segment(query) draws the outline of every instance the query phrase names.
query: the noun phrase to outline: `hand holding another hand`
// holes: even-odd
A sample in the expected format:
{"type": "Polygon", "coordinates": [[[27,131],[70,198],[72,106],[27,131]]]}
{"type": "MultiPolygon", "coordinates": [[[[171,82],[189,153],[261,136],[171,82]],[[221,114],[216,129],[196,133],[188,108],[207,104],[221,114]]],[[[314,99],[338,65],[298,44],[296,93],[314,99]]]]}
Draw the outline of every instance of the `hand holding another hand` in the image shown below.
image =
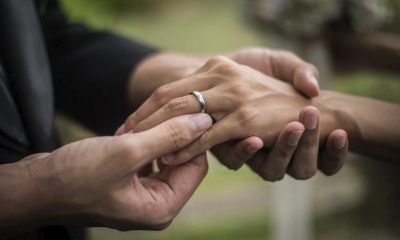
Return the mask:
{"type": "MultiPolygon", "coordinates": [[[[142,168],[157,158],[186,146],[198,137],[212,125],[212,119],[206,114],[183,115],[167,121],[147,131],[125,134],[120,136],[91,138],[67,145],[49,154],[33,155],[19,162],[20,169],[24,169],[32,179],[26,182],[34,183],[25,192],[30,192],[32,204],[29,215],[38,226],[32,226],[32,228],[50,224],[54,225],[58,224],[87,226],[103,226],[120,230],[149,229],[157,230],[166,228],[188,200],[203,179],[207,171],[207,162],[205,154],[200,154],[184,164],[177,166],[165,166],[160,164],[160,172],[147,172],[142,168]]],[[[8,219],[5,229],[9,223],[13,227],[13,219],[8,219]]],[[[15,221],[21,221],[17,216],[15,221]]]]}
{"type": "MultiPolygon", "coordinates": [[[[251,68],[236,63],[224,57],[213,57],[205,65],[189,77],[180,81],[160,87],[126,122],[126,131],[139,132],[155,126],[172,117],[199,111],[199,103],[195,97],[189,94],[193,91],[200,91],[207,103],[207,111],[216,122],[211,129],[204,134],[196,141],[181,151],[165,156],[164,160],[167,164],[174,165],[184,162],[192,157],[213,147],[213,151],[223,163],[235,169],[241,166],[247,159],[250,166],[265,179],[274,181],[281,179],[286,171],[296,178],[301,179],[306,179],[314,175],[318,166],[327,174],[333,174],[339,170],[343,163],[347,150],[347,140],[346,133],[340,130],[330,133],[326,128],[320,135],[319,128],[319,113],[316,108],[304,107],[315,104],[312,100],[304,98],[290,85],[267,76],[251,68]],[[327,142],[327,148],[318,162],[319,136],[321,135],[323,142],[327,142]],[[306,129],[302,138],[294,141],[302,135],[304,127],[296,121],[301,110],[300,120],[305,126],[310,125],[307,115],[313,117],[313,125],[306,129]],[[250,153],[240,155],[252,145],[255,150],[250,153]],[[263,145],[266,149],[256,153],[263,145]],[[292,143],[288,145],[289,135],[292,143]]],[[[263,70],[292,79],[300,79],[296,85],[300,86],[303,81],[298,76],[305,76],[310,69],[307,64],[296,59],[294,65],[285,72],[285,68],[273,67],[274,70],[263,70]]]]}

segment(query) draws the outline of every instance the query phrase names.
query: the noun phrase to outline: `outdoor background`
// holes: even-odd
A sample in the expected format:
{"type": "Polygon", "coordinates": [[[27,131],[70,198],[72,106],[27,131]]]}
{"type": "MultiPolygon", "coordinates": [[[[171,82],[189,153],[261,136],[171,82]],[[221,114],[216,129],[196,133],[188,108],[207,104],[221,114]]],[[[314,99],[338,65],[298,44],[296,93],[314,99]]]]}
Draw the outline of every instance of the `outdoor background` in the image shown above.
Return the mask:
{"type": "MultiPolygon", "coordinates": [[[[224,53],[243,47],[266,45],[265,35],[244,22],[240,1],[224,0],[171,0],[167,1],[155,0],[63,0],[63,5],[71,20],[86,23],[96,29],[106,29],[147,44],[166,50],[194,54],[211,54],[224,53]]],[[[273,239],[276,224],[276,209],[279,201],[276,197],[280,183],[267,183],[245,167],[236,172],[226,169],[210,156],[210,170],[205,180],[178,217],[167,230],[160,232],[122,232],[101,228],[90,229],[90,238],[94,240],[117,239],[141,239],[145,240],[172,239],[176,240],[185,239],[234,239],[252,240],[261,239],[273,239]]],[[[367,159],[349,155],[349,160],[341,172],[335,176],[328,178],[319,173],[311,182],[310,199],[312,206],[310,214],[311,236],[316,239],[399,239],[400,220],[392,216],[400,216],[399,195],[399,169],[367,159]]],[[[333,77],[330,85],[333,89],[341,92],[372,97],[389,101],[400,103],[400,77],[391,73],[360,72],[349,75],[333,77]]],[[[57,116],[57,124],[65,143],[94,135],[81,126],[73,122],[65,116],[57,116]]]]}

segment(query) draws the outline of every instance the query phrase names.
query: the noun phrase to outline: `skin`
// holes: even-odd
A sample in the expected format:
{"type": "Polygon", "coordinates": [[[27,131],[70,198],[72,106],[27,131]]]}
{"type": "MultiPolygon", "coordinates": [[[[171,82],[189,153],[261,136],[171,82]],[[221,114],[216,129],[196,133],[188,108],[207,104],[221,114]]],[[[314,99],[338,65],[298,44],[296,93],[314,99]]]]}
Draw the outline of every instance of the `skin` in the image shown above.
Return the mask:
{"type": "MultiPolygon", "coordinates": [[[[337,138],[342,139],[332,145],[348,147],[344,132],[332,137],[329,133],[340,127],[349,133],[352,151],[399,165],[400,144],[397,142],[400,137],[400,106],[369,99],[340,94],[332,92],[322,92],[319,97],[312,99],[307,99],[285,82],[278,81],[244,65],[239,64],[223,56],[219,56],[210,59],[207,63],[194,74],[186,79],[161,87],[125,122],[126,130],[141,131],[158,124],[174,116],[199,111],[199,104],[196,98],[187,94],[195,90],[200,91],[207,102],[207,112],[217,122],[209,130],[193,143],[184,149],[177,152],[163,157],[165,163],[169,165],[181,164],[195,155],[224,142],[254,136],[260,137],[267,149],[273,147],[286,123],[297,120],[297,113],[307,106],[314,106],[321,111],[323,117],[317,120],[306,120],[307,113],[300,113],[300,119],[304,119],[304,125],[315,125],[309,129],[316,129],[321,124],[319,135],[313,139],[309,139],[302,144],[306,146],[300,151],[307,151],[312,160],[296,157],[302,152],[296,151],[289,165],[285,164],[279,171],[286,168],[288,172],[297,175],[300,179],[309,177],[315,174],[315,170],[318,165],[325,166],[330,164],[315,162],[315,151],[318,141],[323,146],[326,139],[337,138]]],[[[253,169],[260,169],[267,161],[264,153],[257,153],[251,160],[249,164],[253,169]]],[[[318,115],[315,108],[313,115],[318,115]]]]}
{"type": "MultiPolygon", "coordinates": [[[[327,143],[325,148],[319,149],[319,144],[317,139],[319,135],[319,124],[316,129],[308,129],[303,127],[304,133],[300,140],[300,146],[294,148],[287,143],[290,133],[285,135],[285,140],[278,141],[272,149],[270,145],[266,150],[263,140],[256,136],[250,136],[246,138],[230,140],[212,147],[212,151],[223,164],[229,168],[236,170],[246,163],[259,175],[265,180],[270,181],[282,180],[286,172],[296,179],[308,179],[315,174],[317,167],[315,163],[319,162],[318,168],[327,175],[332,175],[339,171],[346,157],[348,144],[346,132],[340,129],[335,130],[323,141],[327,143]],[[311,170],[298,163],[299,167],[291,167],[292,171],[285,171],[294,155],[298,159],[305,159],[309,162],[313,162],[311,170]],[[262,158],[271,160],[267,162],[286,163],[279,167],[279,171],[269,171],[271,164],[260,165],[260,159],[259,149],[263,152],[262,158]],[[333,148],[339,144],[332,144],[337,141],[346,143],[339,149],[333,148]],[[324,164],[328,161],[336,164],[324,164]],[[310,143],[315,146],[310,148],[310,143]]],[[[309,97],[316,97],[319,92],[318,82],[319,74],[315,67],[305,62],[290,52],[260,48],[247,48],[227,54],[226,57],[237,63],[253,68],[264,74],[284,81],[292,85],[299,91],[309,97]]],[[[196,75],[202,68],[193,73],[195,69],[203,65],[210,58],[204,57],[195,57],[166,53],[161,53],[146,59],[136,70],[131,82],[132,86],[144,85],[145,83],[157,81],[164,78],[164,82],[174,82],[180,79],[185,79],[189,74],[196,75]],[[164,73],[175,72],[172,76],[164,73]]],[[[167,102],[149,103],[147,101],[141,111],[135,112],[126,122],[126,131],[130,130],[144,118],[167,102]],[[138,118],[138,114],[143,115],[138,118]]],[[[149,87],[146,91],[137,91],[132,87],[129,95],[135,97],[136,102],[145,99],[144,95],[152,94],[152,101],[160,95],[168,95],[165,90],[171,85],[167,84],[158,89],[149,87]]],[[[300,131],[300,123],[305,120],[299,117],[297,124],[293,122],[291,127],[285,126],[292,129],[288,132],[300,131]]],[[[178,99],[175,103],[171,101],[171,108],[182,107],[178,99]]],[[[134,131],[140,131],[147,128],[142,126],[136,127],[134,131]]],[[[194,103],[198,112],[198,103],[194,103]]],[[[155,86],[155,84],[146,86],[155,86]]]]}
{"type": "MultiPolygon", "coordinates": [[[[51,153],[42,153],[29,156],[16,163],[0,165],[0,192],[7,193],[0,196],[0,238],[5,238],[33,230],[41,226],[58,224],[86,226],[102,226],[122,230],[158,230],[166,228],[188,200],[206,174],[207,164],[204,153],[206,149],[179,165],[166,165],[161,163],[161,158],[184,148],[188,149],[211,127],[212,119],[206,114],[190,115],[179,113],[177,117],[171,117],[145,130],[131,132],[124,126],[117,131],[118,136],[90,138],[67,145],[51,153]],[[150,165],[155,158],[161,172],[155,172],[150,165]],[[195,122],[193,116],[204,116],[195,122]]],[[[292,157],[316,160],[317,146],[310,151],[301,150],[309,147],[310,142],[318,145],[314,138],[318,137],[320,129],[318,124],[312,129],[308,129],[303,114],[312,111],[318,118],[319,114],[316,108],[308,107],[295,110],[300,114],[281,126],[281,122],[277,122],[281,131],[275,131],[277,141],[267,141],[257,134],[241,135],[232,142],[229,138],[222,144],[214,144],[213,152],[230,168],[239,168],[245,161],[266,180],[279,180],[277,175],[271,175],[264,170],[276,165],[280,169],[279,164],[288,165],[292,157]],[[257,166],[259,153],[264,151],[268,146],[268,165],[257,166]],[[228,158],[237,162],[232,165],[228,158]]],[[[133,106],[139,106],[157,89],[166,84],[170,84],[191,74],[205,63],[208,59],[165,53],[160,53],[148,57],[135,69],[128,86],[129,98],[133,106]]],[[[239,62],[253,65],[261,76],[270,75],[282,79],[288,83],[280,82],[284,88],[291,89],[292,94],[298,94],[289,83],[295,86],[309,96],[316,96],[319,90],[315,79],[310,80],[310,76],[318,77],[316,69],[293,55],[284,53],[275,54],[265,49],[249,49],[232,53],[229,57],[239,62]]],[[[335,130],[329,135],[322,159],[329,160],[319,168],[328,174],[333,174],[341,168],[347,152],[347,136],[343,130],[335,130]],[[335,148],[338,138],[346,142],[340,149],[335,148]]],[[[223,119],[224,111],[212,117],[218,121],[223,119]]],[[[204,67],[191,76],[196,77],[204,71],[204,67]]],[[[218,77],[230,76],[230,69],[218,77]]],[[[243,124],[243,119],[236,119],[238,124],[243,124]]],[[[159,90],[151,96],[160,95],[159,90]]],[[[195,113],[199,110],[197,104],[195,113]]]]}
{"type": "Polygon", "coordinates": [[[138,173],[144,166],[163,155],[177,150],[189,144],[211,126],[212,120],[207,114],[184,115],[170,120],[150,130],[139,133],[130,133],[119,136],[90,138],[67,145],[51,153],[43,153],[30,156],[14,164],[3,165],[0,169],[0,188],[4,194],[0,195],[1,212],[0,217],[0,238],[5,238],[50,224],[60,224],[86,226],[100,226],[112,228],[124,231],[141,229],[150,230],[160,230],[166,228],[188,200],[207,173],[207,160],[205,154],[201,154],[184,164],[177,166],[162,166],[160,171],[144,176],[138,173]]]}
{"type": "MultiPolygon", "coordinates": [[[[286,173],[297,179],[307,179],[313,176],[318,168],[327,175],[332,175],[339,171],[345,159],[347,150],[347,136],[345,131],[339,129],[333,130],[330,135],[323,139],[327,146],[323,149],[319,148],[318,138],[319,134],[319,125],[314,129],[303,128],[299,123],[304,124],[304,117],[291,119],[298,122],[285,122],[292,125],[279,129],[290,132],[284,136],[284,140],[278,141],[273,145],[265,145],[264,141],[257,136],[248,136],[244,138],[234,138],[210,147],[212,151],[223,164],[229,168],[237,170],[246,163],[259,175],[265,180],[270,181],[281,180],[286,173]],[[290,133],[303,131],[303,136],[296,143],[300,142],[299,146],[294,147],[287,143],[290,133]],[[345,142],[340,149],[333,148],[339,144],[332,144],[336,141],[345,142]],[[327,161],[336,163],[334,167],[328,168],[328,164],[323,163],[327,161]],[[270,167],[276,165],[280,167],[272,172],[270,167]],[[295,160],[300,164],[290,164],[291,160],[295,160]],[[300,163],[303,161],[310,162],[308,166],[300,163]],[[261,164],[261,162],[268,162],[268,164],[261,164]],[[260,158],[266,159],[260,162],[260,158]],[[315,147],[310,147],[311,143],[315,147]]],[[[315,67],[303,61],[293,54],[285,51],[278,51],[262,48],[250,48],[237,51],[226,55],[233,62],[253,68],[264,74],[284,81],[294,86],[299,91],[310,97],[317,96],[319,92],[317,79],[319,75],[315,67]]],[[[151,98],[136,112],[126,121],[126,131],[132,130],[139,131],[146,129],[147,121],[140,122],[165,104],[169,108],[166,112],[174,111],[178,108],[182,108],[184,103],[179,99],[171,100],[175,98],[168,92],[168,88],[177,86],[172,84],[168,84],[155,90],[151,98]],[[170,99],[156,99],[165,95],[170,99]]],[[[156,56],[144,62],[144,67],[139,66],[132,82],[139,85],[157,78],[157,76],[151,78],[152,74],[157,73],[156,69],[169,64],[159,66],[160,59],[156,56]]],[[[204,58],[194,58],[182,57],[182,64],[179,64],[179,56],[173,54],[170,61],[166,61],[168,53],[163,56],[165,62],[173,62],[175,66],[184,66],[183,62],[191,62],[190,67],[205,62],[204,58]]],[[[199,112],[198,102],[192,102],[192,111],[199,112]]],[[[319,115],[318,109],[313,108],[302,109],[306,112],[311,110],[319,115]]],[[[193,67],[186,71],[176,71],[174,66],[175,72],[187,73],[193,71],[193,67]]],[[[204,66],[191,75],[198,75],[199,71],[204,71],[204,66]]],[[[144,94],[135,92],[130,95],[137,95],[144,94]]],[[[185,95],[191,92],[183,89],[185,95]]],[[[150,123],[149,127],[160,122],[150,123]]],[[[182,83],[191,78],[185,78],[182,83]]],[[[173,78],[179,79],[177,75],[173,78]]],[[[259,129],[254,126],[254,130],[259,129]]]]}

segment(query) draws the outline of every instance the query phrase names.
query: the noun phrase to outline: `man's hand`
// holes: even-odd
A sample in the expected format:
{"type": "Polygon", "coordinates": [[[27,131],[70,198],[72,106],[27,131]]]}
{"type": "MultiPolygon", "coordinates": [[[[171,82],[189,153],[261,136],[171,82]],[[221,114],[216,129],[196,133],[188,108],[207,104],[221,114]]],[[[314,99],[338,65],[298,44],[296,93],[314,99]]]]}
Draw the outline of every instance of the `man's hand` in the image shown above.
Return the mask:
{"type": "Polygon", "coordinates": [[[29,157],[17,163],[13,169],[19,169],[25,174],[17,174],[30,177],[25,183],[21,185],[21,176],[14,176],[16,180],[11,176],[6,176],[8,181],[0,181],[0,188],[12,194],[0,197],[0,235],[10,235],[18,233],[15,226],[26,226],[20,229],[27,231],[27,225],[32,229],[45,225],[59,224],[88,226],[103,226],[121,230],[146,229],[162,229],[166,228],[188,200],[203,179],[207,171],[207,163],[205,154],[199,154],[181,166],[160,166],[160,172],[139,173],[143,167],[157,158],[185,147],[197,138],[212,125],[212,119],[206,114],[196,114],[177,117],[165,122],[150,130],[139,133],[130,133],[113,137],[101,137],[88,139],[67,145],[49,154],[40,154],[29,157]],[[13,206],[13,196],[20,205],[13,206]],[[28,206],[29,211],[20,211],[28,206]],[[8,184],[15,182],[15,187],[8,184]],[[30,204],[23,203],[28,200],[30,204]]]}
{"type": "MultiPolygon", "coordinates": [[[[189,93],[193,91],[200,91],[207,102],[206,110],[217,123],[196,141],[184,149],[174,154],[167,155],[163,158],[165,163],[173,165],[182,163],[194,156],[226,141],[246,139],[247,143],[240,142],[236,144],[238,149],[246,149],[251,146],[251,141],[256,142],[252,156],[263,146],[268,149],[275,148],[272,152],[285,160],[281,168],[285,171],[293,154],[299,160],[295,162],[296,170],[290,170],[296,178],[301,179],[309,178],[315,174],[317,166],[324,166],[323,171],[330,164],[318,163],[319,136],[321,135],[322,143],[328,143],[327,151],[323,155],[322,160],[335,162],[325,173],[332,174],[338,171],[343,163],[347,150],[347,137],[344,131],[335,131],[330,135],[333,126],[325,127],[320,135],[319,128],[319,113],[317,109],[303,109],[305,106],[316,104],[312,100],[304,98],[288,84],[271,78],[251,68],[236,63],[224,57],[214,57],[189,78],[161,87],[148,99],[144,105],[128,118],[125,125],[125,131],[139,132],[155,126],[172,117],[199,111],[199,104],[196,98],[189,93]],[[293,153],[296,148],[283,145],[282,142],[287,141],[291,132],[301,132],[300,127],[287,126],[287,124],[298,119],[297,115],[303,108],[299,119],[307,128],[304,137],[300,141],[301,147],[293,153]],[[333,140],[342,144],[332,144],[333,140]],[[332,147],[341,145],[334,151],[332,147]],[[282,140],[277,142],[278,137],[282,140]]],[[[261,175],[267,180],[275,180],[278,173],[271,177],[261,175]]],[[[263,154],[261,163],[272,159],[263,154]]],[[[232,159],[228,159],[223,163],[232,164],[232,159]]]]}

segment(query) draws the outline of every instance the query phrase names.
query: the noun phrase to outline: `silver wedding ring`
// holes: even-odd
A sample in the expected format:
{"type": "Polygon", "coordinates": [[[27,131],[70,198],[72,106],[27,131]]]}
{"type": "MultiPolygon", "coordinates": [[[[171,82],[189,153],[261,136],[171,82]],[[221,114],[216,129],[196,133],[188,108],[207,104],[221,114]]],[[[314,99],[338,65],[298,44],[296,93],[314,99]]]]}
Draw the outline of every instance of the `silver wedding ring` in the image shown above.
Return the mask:
{"type": "Polygon", "coordinates": [[[198,100],[200,104],[201,109],[201,113],[205,113],[206,105],[205,101],[203,97],[200,92],[196,91],[194,91],[190,93],[193,94],[198,100]]]}

